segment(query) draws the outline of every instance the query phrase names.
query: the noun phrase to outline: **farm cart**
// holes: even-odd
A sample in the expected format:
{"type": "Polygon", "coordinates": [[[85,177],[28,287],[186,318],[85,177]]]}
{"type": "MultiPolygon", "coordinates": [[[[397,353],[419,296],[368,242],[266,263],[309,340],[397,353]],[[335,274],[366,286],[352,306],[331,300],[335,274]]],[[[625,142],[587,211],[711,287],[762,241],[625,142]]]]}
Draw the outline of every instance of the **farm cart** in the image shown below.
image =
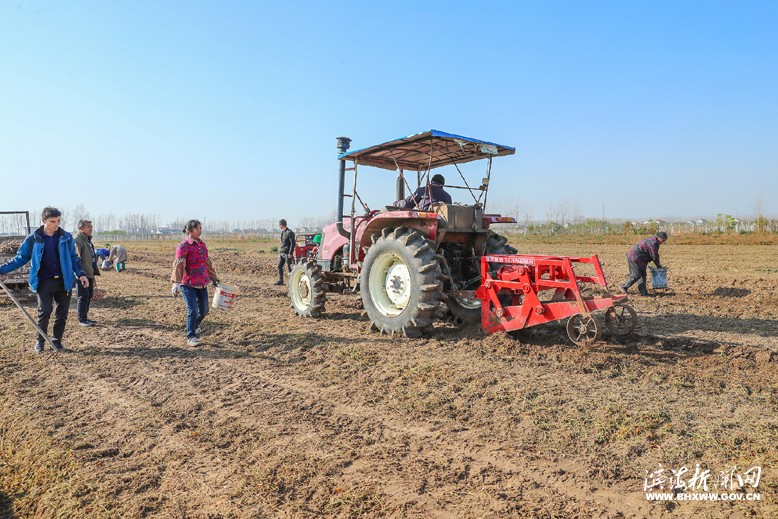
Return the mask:
{"type": "MultiPolygon", "coordinates": [[[[0,265],[12,260],[16,255],[18,249],[22,242],[28,234],[32,232],[30,224],[29,211],[0,211],[0,215],[12,215],[13,220],[9,225],[8,229],[3,229],[3,233],[0,237],[0,265]],[[26,234],[18,233],[26,229],[26,234]],[[5,230],[11,230],[7,234],[5,230]]],[[[0,275],[0,280],[8,287],[12,289],[21,289],[29,287],[29,277],[30,265],[28,264],[13,272],[6,275],[0,275]]]]}
{"type": "MultiPolygon", "coordinates": [[[[493,157],[512,155],[515,148],[432,130],[349,153],[350,138],[338,137],[339,161],[339,179],[336,221],[324,228],[321,245],[315,257],[296,264],[289,278],[289,293],[293,309],[301,316],[316,317],[323,315],[327,292],[360,294],[365,311],[373,329],[389,334],[402,333],[410,337],[417,337],[432,329],[434,319],[445,318],[461,324],[483,322],[483,298],[476,294],[486,280],[495,279],[501,261],[488,262],[487,271],[483,271],[483,257],[512,257],[518,252],[490,228],[494,224],[516,222],[513,218],[488,213],[486,209],[493,157]],[[454,182],[447,182],[445,189],[465,191],[472,204],[434,204],[428,210],[400,209],[389,205],[374,210],[367,204],[357,188],[359,166],[367,166],[396,172],[394,200],[405,199],[406,187],[411,194],[418,187],[429,187],[431,170],[447,166],[451,173],[449,178],[460,177],[454,182]],[[486,163],[486,174],[476,183],[468,182],[463,164],[479,160],[486,163]],[[353,186],[349,194],[344,191],[346,171],[352,172],[353,186]],[[348,198],[351,202],[350,215],[344,215],[344,202],[348,198]]],[[[498,295],[507,301],[508,293],[498,295]]]]}

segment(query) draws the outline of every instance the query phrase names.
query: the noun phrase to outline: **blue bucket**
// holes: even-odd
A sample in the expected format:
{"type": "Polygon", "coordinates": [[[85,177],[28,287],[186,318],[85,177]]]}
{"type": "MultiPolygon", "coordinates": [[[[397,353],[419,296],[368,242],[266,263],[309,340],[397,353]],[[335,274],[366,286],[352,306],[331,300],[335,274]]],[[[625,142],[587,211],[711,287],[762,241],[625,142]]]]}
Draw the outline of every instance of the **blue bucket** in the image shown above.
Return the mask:
{"type": "Polygon", "coordinates": [[[652,288],[657,289],[662,289],[667,288],[667,268],[655,268],[651,270],[651,280],[652,288]]]}

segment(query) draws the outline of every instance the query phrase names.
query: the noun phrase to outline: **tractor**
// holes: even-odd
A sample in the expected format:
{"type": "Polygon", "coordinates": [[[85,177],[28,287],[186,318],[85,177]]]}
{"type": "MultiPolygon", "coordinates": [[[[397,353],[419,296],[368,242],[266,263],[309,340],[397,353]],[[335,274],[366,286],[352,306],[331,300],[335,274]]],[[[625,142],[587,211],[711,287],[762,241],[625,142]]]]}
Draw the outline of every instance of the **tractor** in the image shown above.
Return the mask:
{"type": "Polygon", "coordinates": [[[296,239],[294,251],[294,256],[295,262],[305,261],[309,258],[315,258],[318,249],[319,243],[321,237],[320,233],[308,233],[304,234],[300,234],[296,235],[296,239]]]}
{"type": "Polygon", "coordinates": [[[515,222],[513,218],[487,213],[486,206],[493,158],[515,154],[515,148],[434,130],[389,141],[376,146],[349,152],[350,138],[338,137],[339,173],[336,221],[323,229],[321,244],[315,257],[296,264],[289,278],[289,294],[293,308],[299,316],[318,317],[324,315],[327,292],[361,294],[363,308],[374,329],[384,333],[418,337],[431,330],[436,318],[447,317],[457,322],[476,323],[481,321],[481,300],[475,296],[482,279],[480,258],[486,255],[516,254],[517,250],[507,244],[507,239],[490,230],[491,224],[515,222]],[[430,171],[447,165],[460,174],[461,182],[446,184],[445,189],[467,191],[473,199],[471,204],[436,204],[424,209],[403,209],[390,205],[373,210],[360,195],[357,182],[360,165],[396,171],[395,200],[401,200],[421,186],[430,186],[430,171]],[[486,161],[486,174],[477,185],[470,185],[459,167],[476,159],[486,161]],[[352,173],[352,188],[348,194],[344,189],[347,171],[352,173]],[[344,214],[344,201],[350,199],[350,214],[344,214]]]}
{"type": "Polygon", "coordinates": [[[321,317],[324,313],[327,293],[360,294],[363,309],[374,330],[416,338],[432,330],[434,319],[445,318],[457,323],[479,323],[486,333],[510,332],[565,319],[568,338],[577,345],[599,340],[603,327],[593,312],[604,311],[604,328],[613,337],[622,337],[635,331],[638,316],[627,303],[627,295],[611,295],[598,256],[578,257],[520,254],[501,236],[490,229],[493,224],[516,222],[513,218],[486,212],[493,158],[514,154],[515,148],[434,130],[349,152],[350,138],[338,137],[339,167],[336,221],[323,229],[321,244],[314,255],[297,263],[290,274],[288,288],[293,310],[302,317],[321,317]],[[357,190],[359,165],[397,172],[395,200],[404,200],[407,187],[416,208],[409,209],[388,205],[373,210],[357,190]],[[416,196],[426,192],[433,201],[430,174],[431,170],[451,165],[462,181],[442,187],[468,191],[474,203],[436,203],[420,206],[416,196]],[[477,185],[469,183],[459,166],[479,159],[486,162],[486,174],[477,185]],[[352,172],[352,190],[344,192],[346,172],[352,172]],[[351,199],[350,214],[344,215],[344,200],[351,199]],[[409,183],[409,177],[418,186],[415,192],[409,183]]]}

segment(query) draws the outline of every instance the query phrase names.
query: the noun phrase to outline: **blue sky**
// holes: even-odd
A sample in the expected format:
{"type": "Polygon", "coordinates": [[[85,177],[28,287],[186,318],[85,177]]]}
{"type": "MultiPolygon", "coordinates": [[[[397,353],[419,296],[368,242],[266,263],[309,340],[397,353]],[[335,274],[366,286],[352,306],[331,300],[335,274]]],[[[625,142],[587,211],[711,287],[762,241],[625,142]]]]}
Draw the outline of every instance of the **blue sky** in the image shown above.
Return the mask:
{"type": "MultiPolygon", "coordinates": [[[[392,2],[20,2],[0,3],[0,188],[4,207],[37,210],[48,203],[66,208],[83,203],[92,214],[156,213],[162,221],[193,217],[233,221],[327,215],[335,209],[337,185],[336,136],[350,136],[356,149],[432,128],[515,146],[517,154],[494,162],[491,201],[522,206],[542,220],[550,208],[565,202],[590,217],[622,218],[752,214],[758,202],[769,215],[778,212],[778,2],[668,2],[392,2]]],[[[362,190],[374,207],[393,199],[393,176],[387,171],[363,169],[360,176],[362,190]]],[[[469,169],[476,179],[482,175],[479,167],[469,169]]]]}

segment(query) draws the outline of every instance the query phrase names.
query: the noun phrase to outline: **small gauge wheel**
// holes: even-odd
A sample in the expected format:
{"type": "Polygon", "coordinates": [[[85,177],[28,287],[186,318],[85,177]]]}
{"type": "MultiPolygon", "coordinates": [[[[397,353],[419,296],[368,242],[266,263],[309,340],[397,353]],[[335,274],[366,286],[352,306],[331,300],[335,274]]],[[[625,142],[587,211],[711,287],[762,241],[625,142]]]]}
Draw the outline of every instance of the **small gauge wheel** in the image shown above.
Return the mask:
{"type": "Polygon", "coordinates": [[[571,341],[577,345],[589,344],[598,340],[601,334],[601,329],[594,318],[590,315],[575,314],[568,319],[566,327],[567,334],[571,341]]]}
{"type": "Polygon", "coordinates": [[[630,305],[622,304],[607,309],[605,313],[605,329],[611,334],[620,337],[628,335],[634,331],[637,325],[637,315],[634,309],[630,305]]]}

